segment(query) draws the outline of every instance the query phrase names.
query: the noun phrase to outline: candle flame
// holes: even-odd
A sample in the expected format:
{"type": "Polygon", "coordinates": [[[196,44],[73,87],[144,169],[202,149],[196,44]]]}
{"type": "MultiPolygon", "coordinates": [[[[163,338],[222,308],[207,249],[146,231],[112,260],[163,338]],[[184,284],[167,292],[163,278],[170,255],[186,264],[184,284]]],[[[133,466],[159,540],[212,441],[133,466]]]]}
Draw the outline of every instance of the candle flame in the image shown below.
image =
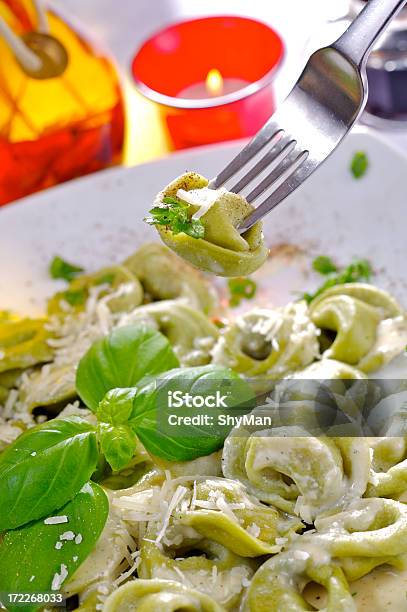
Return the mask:
{"type": "Polygon", "coordinates": [[[208,93],[213,96],[217,96],[222,94],[223,88],[223,78],[219,70],[215,69],[211,69],[208,73],[206,79],[206,86],[208,93]]]}

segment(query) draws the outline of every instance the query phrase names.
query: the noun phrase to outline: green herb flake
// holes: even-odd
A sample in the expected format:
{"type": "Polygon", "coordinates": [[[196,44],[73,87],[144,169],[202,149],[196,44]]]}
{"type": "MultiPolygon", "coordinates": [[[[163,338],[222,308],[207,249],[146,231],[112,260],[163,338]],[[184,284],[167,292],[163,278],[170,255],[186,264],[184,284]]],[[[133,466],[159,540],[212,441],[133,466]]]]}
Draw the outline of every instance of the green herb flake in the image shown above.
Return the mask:
{"type": "Polygon", "coordinates": [[[350,169],[355,179],[359,179],[365,175],[368,169],[369,165],[369,161],[367,156],[365,152],[360,151],[360,152],[355,153],[351,163],[350,169]]]}
{"type": "Polygon", "coordinates": [[[256,294],[257,290],[257,284],[250,278],[239,277],[237,278],[232,278],[228,280],[228,285],[230,296],[229,301],[229,305],[232,307],[238,306],[243,299],[249,300],[254,298],[256,294]]]}
{"type": "Polygon", "coordinates": [[[155,206],[149,211],[151,215],[143,220],[150,225],[161,225],[172,231],[173,234],[178,234],[182,232],[195,239],[199,239],[204,237],[205,230],[204,226],[200,220],[190,218],[189,213],[190,205],[171,197],[164,197],[162,205],[155,206]]]}
{"type": "Polygon", "coordinates": [[[83,305],[86,300],[86,290],[83,288],[78,290],[68,290],[63,293],[63,298],[69,305],[74,306],[83,305]]]}
{"type": "Polygon", "coordinates": [[[333,286],[358,282],[369,282],[373,273],[370,263],[367,260],[361,259],[360,260],[356,260],[346,267],[334,273],[329,275],[327,279],[313,294],[309,293],[305,293],[300,297],[303,299],[309,304],[317,297],[325,291],[333,286]]]}
{"type": "Polygon", "coordinates": [[[313,260],[312,265],[313,269],[317,272],[322,275],[327,275],[338,271],[338,269],[330,257],[326,256],[318,256],[313,260]]]}
{"type": "Polygon", "coordinates": [[[85,270],[81,267],[70,263],[58,256],[55,256],[52,260],[49,267],[49,272],[51,277],[55,279],[62,279],[68,281],[68,282],[72,280],[77,276],[85,270]]]}

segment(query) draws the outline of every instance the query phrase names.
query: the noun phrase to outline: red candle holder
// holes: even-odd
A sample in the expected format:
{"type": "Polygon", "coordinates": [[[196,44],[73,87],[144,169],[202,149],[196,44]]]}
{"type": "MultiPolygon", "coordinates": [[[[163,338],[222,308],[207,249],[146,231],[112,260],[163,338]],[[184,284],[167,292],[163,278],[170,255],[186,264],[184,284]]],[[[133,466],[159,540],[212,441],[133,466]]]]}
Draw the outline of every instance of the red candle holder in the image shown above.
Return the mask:
{"type": "Polygon", "coordinates": [[[284,54],[283,42],[277,33],[267,25],[255,20],[234,16],[221,16],[190,20],[171,25],[155,34],[141,46],[132,63],[132,71],[138,90],[146,97],[158,104],[174,148],[177,149],[252,136],[258,131],[275,110],[274,94],[272,85],[275,74],[284,54]]]}

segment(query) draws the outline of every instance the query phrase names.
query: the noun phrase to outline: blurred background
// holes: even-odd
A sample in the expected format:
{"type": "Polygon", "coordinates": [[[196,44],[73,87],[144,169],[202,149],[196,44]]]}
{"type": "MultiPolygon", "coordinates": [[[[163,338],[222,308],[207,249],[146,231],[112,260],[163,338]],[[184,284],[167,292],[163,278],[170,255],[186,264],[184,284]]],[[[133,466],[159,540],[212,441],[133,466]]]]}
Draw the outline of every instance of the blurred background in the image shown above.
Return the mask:
{"type": "MultiPolygon", "coordinates": [[[[53,0],[44,5],[41,0],[0,0],[0,205],[49,186],[117,164],[134,165],[162,157],[177,149],[248,137],[256,131],[290,90],[313,50],[334,40],[363,6],[364,0],[221,0],[53,0]],[[239,17],[217,20],[216,16],[239,17]]],[[[396,145],[407,149],[407,19],[405,11],[375,51],[369,64],[371,91],[368,112],[362,119],[396,145]]]]}
{"type": "MultiPolygon", "coordinates": [[[[263,0],[180,0],[89,0],[61,0],[54,2],[56,6],[67,9],[81,20],[97,38],[105,44],[117,61],[122,70],[123,82],[130,110],[126,154],[126,161],[131,164],[153,159],[166,151],[168,145],[165,131],[160,123],[158,110],[154,104],[148,104],[136,91],[130,71],[131,62],[135,51],[144,41],[165,26],[186,19],[209,15],[240,15],[259,20],[268,24],[279,33],[285,43],[285,55],[275,81],[276,99],[284,98],[299,75],[308,55],[320,40],[328,40],[331,35],[331,22],[346,14],[348,2],[343,0],[271,0],[267,2],[263,0]]],[[[211,45],[210,37],[205,41],[199,41],[199,46],[211,45]]],[[[241,46],[244,53],[245,41],[241,40],[241,46]]]]}

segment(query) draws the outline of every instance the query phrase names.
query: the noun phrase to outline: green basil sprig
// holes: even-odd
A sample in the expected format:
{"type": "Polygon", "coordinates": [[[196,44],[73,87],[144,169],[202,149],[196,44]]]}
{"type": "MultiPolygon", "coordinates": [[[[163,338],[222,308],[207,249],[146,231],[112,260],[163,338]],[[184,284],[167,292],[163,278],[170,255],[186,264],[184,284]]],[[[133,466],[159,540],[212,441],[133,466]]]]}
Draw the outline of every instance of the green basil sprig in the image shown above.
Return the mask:
{"type": "MultiPolygon", "coordinates": [[[[42,519],[6,533],[0,544],[0,593],[58,592],[92,551],[106,523],[109,505],[107,497],[102,488],[95,483],[89,482],[84,485],[74,499],[58,510],[57,515],[67,521],[55,524],[46,524],[42,519]]],[[[25,604],[24,611],[31,612],[43,606],[39,604],[25,604]]],[[[3,601],[9,612],[19,612],[22,608],[3,601]]]]}
{"type": "Polygon", "coordinates": [[[124,425],[120,425],[112,426],[105,423],[100,423],[98,429],[98,438],[101,450],[104,455],[106,460],[114,471],[120,470],[129,464],[135,453],[137,445],[137,438],[131,429],[124,425]]]}
{"type": "Polygon", "coordinates": [[[98,429],[98,438],[101,450],[114,472],[118,471],[128,465],[135,453],[137,445],[137,439],[134,433],[127,425],[133,411],[133,401],[137,392],[137,388],[132,388],[128,389],[116,389],[110,390],[99,404],[97,411],[97,417],[99,422],[98,429]]]}
{"type": "Polygon", "coordinates": [[[7,529],[13,529],[36,519],[46,516],[72,499],[81,488],[90,478],[97,464],[98,454],[95,428],[83,419],[74,416],[61,419],[55,419],[28,430],[0,455],[0,532],[7,529]]]}
{"type": "Polygon", "coordinates": [[[99,404],[109,390],[117,388],[125,388],[134,387],[144,376],[154,376],[180,365],[166,337],[153,329],[143,325],[130,325],[113,330],[108,336],[94,343],[81,360],[78,366],[76,381],[76,388],[80,397],[91,410],[96,411],[99,404]]]}

